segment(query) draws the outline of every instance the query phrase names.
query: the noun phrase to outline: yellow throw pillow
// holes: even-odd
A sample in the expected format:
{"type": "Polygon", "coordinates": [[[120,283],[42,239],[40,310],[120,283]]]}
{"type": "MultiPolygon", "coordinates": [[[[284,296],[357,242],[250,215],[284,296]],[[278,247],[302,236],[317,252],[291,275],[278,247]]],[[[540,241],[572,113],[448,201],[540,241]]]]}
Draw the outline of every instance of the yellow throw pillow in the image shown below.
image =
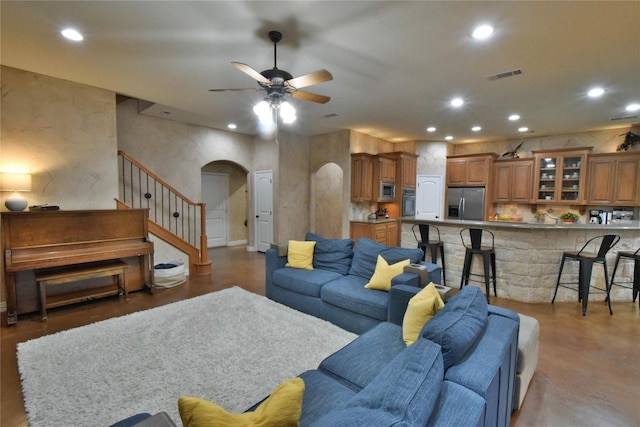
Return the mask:
{"type": "Polygon", "coordinates": [[[391,279],[397,275],[403,273],[404,267],[410,264],[410,260],[409,259],[390,265],[387,262],[381,255],[378,255],[375,271],[370,280],[365,286],[365,288],[385,291],[389,291],[391,284],[391,279]]]}
{"type": "Polygon", "coordinates": [[[417,340],[421,330],[424,326],[438,311],[444,307],[444,303],[438,291],[433,283],[429,283],[426,287],[410,299],[403,321],[403,338],[407,346],[411,345],[417,340]]]}
{"type": "Polygon", "coordinates": [[[316,241],[298,241],[290,240],[288,244],[288,251],[286,267],[310,270],[313,270],[313,257],[316,241]]]}
{"type": "Polygon", "coordinates": [[[185,396],[179,398],[178,404],[180,416],[184,427],[251,427],[255,426],[264,427],[279,427],[298,426],[301,412],[302,402],[305,386],[304,381],[300,378],[294,378],[279,385],[266,400],[257,407],[255,411],[238,414],[231,414],[218,405],[200,398],[185,396]]]}

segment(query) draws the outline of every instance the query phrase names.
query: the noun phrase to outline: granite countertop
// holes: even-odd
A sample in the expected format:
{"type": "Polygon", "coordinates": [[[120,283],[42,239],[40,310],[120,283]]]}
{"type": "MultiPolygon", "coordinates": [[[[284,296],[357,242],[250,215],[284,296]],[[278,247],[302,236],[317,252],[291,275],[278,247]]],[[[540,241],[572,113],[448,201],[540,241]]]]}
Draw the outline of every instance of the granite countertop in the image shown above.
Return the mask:
{"type": "Polygon", "coordinates": [[[403,222],[417,223],[421,222],[448,225],[473,226],[479,226],[503,228],[538,229],[590,229],[613,230],[623,230],[640,229],[640,223],[637,221],[606,224],[574,223],[566,223],[560,222],[556,224],[549,222],[542,223],[534,222],[499,221],[486,221],[468,220],[448,219],[440,220],[418,219],[414,217],[403,217],[398,219],[403,222]]]}
{"type": "Polygon", "coordinates": [[[361,220],[350,220],[350,222],[355,223],[361,223],[370,224],[383,223],[396,222],[400,221],[400,218],[390,218],[378,217],[375,219],[370,219],[372,220],[367,219],[361,220]]]}

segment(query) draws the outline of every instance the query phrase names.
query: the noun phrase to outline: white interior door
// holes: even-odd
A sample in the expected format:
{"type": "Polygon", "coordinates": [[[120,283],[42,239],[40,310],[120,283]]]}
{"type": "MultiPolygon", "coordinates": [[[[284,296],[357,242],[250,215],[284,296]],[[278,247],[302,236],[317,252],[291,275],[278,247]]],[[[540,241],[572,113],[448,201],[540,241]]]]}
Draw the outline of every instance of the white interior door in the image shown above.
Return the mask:
{"type": "Polygon", "coordinates": [[[443,181],[443,176],[427,175],[417,175],[416,200],[416,212],[415,217],[422,219],[443,219],[443,214],[442,208],[443,206],[443,189],[442,185],[443,181]]]}
{"type": "Polygon", "coordinates": [[[256,241],[257,251],[264,252],[268,249],[273,241],[273,175],[272,171],[255,171],[254,199],[255,209],[255,219],[256,241]]]}
{"type": "Polygon", "coordinates": [[[227,210],[228,192],[228,175],[216,173],[202,173],[202,198],[204,203],[206,203],[206,223],[207,247],[227,246],[228,226],[227,210]]]}

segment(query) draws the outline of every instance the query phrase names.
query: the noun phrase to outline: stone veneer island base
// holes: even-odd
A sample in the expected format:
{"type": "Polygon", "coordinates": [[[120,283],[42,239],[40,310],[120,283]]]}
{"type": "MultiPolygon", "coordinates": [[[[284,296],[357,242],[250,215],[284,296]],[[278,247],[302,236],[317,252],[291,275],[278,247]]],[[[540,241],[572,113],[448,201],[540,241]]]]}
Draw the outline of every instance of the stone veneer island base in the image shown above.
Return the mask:
{"type": "MultiPolygon", "coordinates": [[[[638,222],[601,225],[587,224],[542,224],[495,221],[435,220],[424,220],[409,218],[402,218],[401,235],[401,245],[407,248],[416,247],[417,243],[411,230],[414,223],[428,223],[438,227],[444,244],[445,252],[447,286],[459,289],[465,251],[460,238],[460,230],[468,227],[485,228],[495,233],[497,289],[498,297],[527,302],[551,302],[557,278],[562,251],[579,250],[589,238],[603,234],[617,234],[621,236],[620,242],[607,255],[609,275],[611,275],[615,261],[617,251],[635,251],[640,245],[640,230],[638,222]]],[[[631,290],[616,286],[612,288],[612,301],[631,301],[631,290]]],[[[562,281],[577,280],[578,273],[577,262],[566,262],[562,281]]],[[[559,288],[556,301],[577,301],[577,294],[569,289],[559,288]]],[[[604,276],[602,267],[597,265],[593,269],[592,284],[604,288],[604,276]]],[[[629,280],[633,277],[633,263],[626,263],[619,268],[616,279],[623,277],[629,280]]],[[[484,274],[480,258],[473,260],[472,273],[484,274]]],[[[484,283],[481,278],[473,278],[469,283],[478,284],[484,291],[484,283]]],[[[603,300],[604,296],[595,298],[603,300]]]]}

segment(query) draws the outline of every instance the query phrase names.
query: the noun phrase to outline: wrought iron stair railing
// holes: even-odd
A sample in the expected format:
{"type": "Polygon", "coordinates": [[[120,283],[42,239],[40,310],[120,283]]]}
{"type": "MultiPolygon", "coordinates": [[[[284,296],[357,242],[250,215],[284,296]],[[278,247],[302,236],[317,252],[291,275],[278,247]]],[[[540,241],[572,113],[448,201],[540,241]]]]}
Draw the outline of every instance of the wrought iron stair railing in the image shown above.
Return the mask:
{"type": "Polygon", "coordinates": [[[190,271],[195,274],[207,274],[211,272],[211,263],[208,259],[207,248],[205,204],[193,202],[125,152],[118,150],[119,160],[119,193],[118,208],[144,208],[149,209],[149,232],[189,255],[190,271]]]}

